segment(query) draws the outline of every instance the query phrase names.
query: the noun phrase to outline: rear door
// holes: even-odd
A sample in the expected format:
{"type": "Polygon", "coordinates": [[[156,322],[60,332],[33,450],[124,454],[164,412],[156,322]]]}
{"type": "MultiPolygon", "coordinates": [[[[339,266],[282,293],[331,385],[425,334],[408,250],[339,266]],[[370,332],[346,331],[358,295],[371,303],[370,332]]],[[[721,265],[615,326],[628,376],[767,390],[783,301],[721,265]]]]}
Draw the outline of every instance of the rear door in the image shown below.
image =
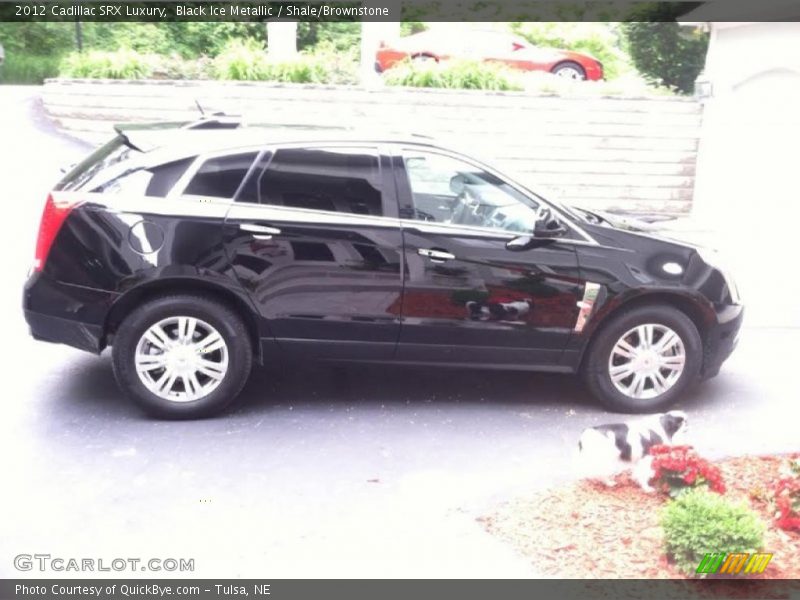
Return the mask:
{"type": "Polygon", "coordinates": [[[536,216],[537,202],[478,164],[461,157],[431,149],[405,147],[394,157],[405,250],[405,284],[403,298],[403,322],[397,355],[400,360],[507,366],[551,366],[557,369],[563,351],[576,324],[583,288],[571,231],[563,239],[543,240],[540,246],[519,252],[506,249],[507,242],[532,231],[536,216]]]}
{"type": "Polygon", "coordinates": [[[284,147],[264,152],[248,176],[228,214],[225,224],[226,247],[234,272],[252,298],[282,353],[301,358],[386,359],[393,356],[400,328],[401,268],[401,239],[394,188],[388,157],[383,157],[378,146],[322,145],[314,147],[284,147]]]}

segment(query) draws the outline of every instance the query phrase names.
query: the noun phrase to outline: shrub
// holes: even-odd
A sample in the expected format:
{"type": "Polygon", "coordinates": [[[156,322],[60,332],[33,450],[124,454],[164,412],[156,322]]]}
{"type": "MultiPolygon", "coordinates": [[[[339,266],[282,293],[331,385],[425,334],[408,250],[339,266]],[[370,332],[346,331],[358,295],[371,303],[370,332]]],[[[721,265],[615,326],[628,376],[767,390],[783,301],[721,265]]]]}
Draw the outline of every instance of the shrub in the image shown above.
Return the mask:
{"type": "Polygon", "coordinates": [[[782,529],[786,530],[795,529],[800,530],[800,460],[794,460],[789,462],[790,475],[782,478],[776,483],[774,491],[774,501],[776,512],[775,524],[782,529]]]}
{"type": "Polygon", "coordinates": [[[764,526],[755,513],[743,505],[731,503],[721,496],[711,493],[704,489],[691,489],[667,504],[663,511],[661,521],[664,532],[665,552],[680,568],[688,573],[694,573],[706,553],[756,552],[761,550],[763,543],[764,526]]]}
{"type": "Polygon", "coordinates": [[[448,61],[440,63],[432,61],[417,63],[407,60],[384,73],[384,82],[388,85],[414,87],[489,90],[503,91],[524,89],[519,76],[505,66],[477,61],[448,61]]]}
{"type": "Polygon", "coordinates": [[[652,468],[654,472],[653,479],[657,487],[674,498],[686,489],[702,486],[721,494],[725,492],[725,487],[719,469],[697,455],[691,446],[677,446],[657,445],[650,448],[650,454],[653,458],[652,468]]]}
{"type": "Polygon", "coordinates": [[[312,51],[321,44],[335,47],[337,51],[346,51],[359,48],[361,39],[361,22],[306,22],[300,21],[297,26],[297,49],[312,51]]]}
{"type": "Polygon", "coordinates": [[[266,53],[262,45],[256,42],[248,40],[234,40],[227,44],[214,61],[213,69],[217,77],[221,79],[238,80],[260,80],[265,78],[268,67],[266,53]]]}
{"type": "Polygon", "coordinates": [[[704,66],[709,36],[697,28],[687,27],[674,22],[631,22],[622,25],[627,43],[628,51],[637,70],[651,82],[674,88],[685,94],[693,93],[695,80],[704,66]]]}
{"type": "Polygon", "coordinates": [[[296,58],[286,61],[271,61],[262,46],[258,42],[237,40],[232,42],[214,59],[213,72],[219,79],[270,81],[297,83],[351,83],[357,80],[357,63],[352,53],[337,51],[331,46],[322,43],[315,53],[299,53],[296,58]]]}
{"type": "Polygon", "coordinates": [[[213,69],[213,60],[205,55],[193,60],[187,60],[181,59],[179,55],[173,55],[171,56],[160,56],[155,60],[151,77],[155,79],[188,80],[201,80],[212,79],[214,74],[213,69]]]}
{"type": "Polygon", "coordinates": [[[405,20],[401,22],[400,29],[400,36],[407,36],[422,32],[428,30],[428,26],[424,22],[420,21],[409,21],[405,20]]]}
{"type": "Polygon", "coordinates": [[[311,52],[300,54],[302,60],[316,63],[322,70],[319,74],[321,82],[332,84],[353,84],[358,83],[359,79],[358,73],[360,57],[360,48],[355,46],[345,51],[336,45],[326,42],[319,42],[311,52]]]}
{"type": "Polygon", "coordinates": [[[129,49],[123,49],[111,52],[106,51],[74,52],[66,56],[61,63],[59,71],[61,76],[83,78],[132,79],[141,79],[151,77],[159,61],[157,55],[141,54],[129,49]]]}
{"type": "Polygon", "coordinates": [[[0,83],[9,84],[40,84],[47,78],[58,76],[60,58],[56,56],[33,56],[14,53],[7,54],[5,64],[0,67],[0,83]]]}

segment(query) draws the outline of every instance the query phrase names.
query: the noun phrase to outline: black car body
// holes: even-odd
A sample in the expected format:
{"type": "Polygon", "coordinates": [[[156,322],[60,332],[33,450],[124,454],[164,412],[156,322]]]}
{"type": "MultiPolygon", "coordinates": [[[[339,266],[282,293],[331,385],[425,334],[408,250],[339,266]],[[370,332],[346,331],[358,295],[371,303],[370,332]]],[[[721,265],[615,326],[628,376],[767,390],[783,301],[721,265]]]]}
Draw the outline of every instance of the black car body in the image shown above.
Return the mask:
{"type": "MultiPolygon", "coordinates": [[[[115,371],[124,388],[152,412],[165,416],[197,416],[221,409],[242,389],[240,385],[170,402],[196,384],[175,376],[172,391],[147,395],[165,372],[156,368],[140,382],[125,368],[136,352],[165,362],[166,349],[143,343],[148,307],[171,297],[175,306],[204,304],[198,311],[229,342],[221,362],[232,368],[235,351],[249,355],[237,378],[245,380],[252,361],[263,363],[321,360],[407,363],[583,373],[599,398],[616,410],[649,411],[670,404],[690,381],[714,375],[735,346],[743,310],[730,276],[695,247],[615,223],[613,217],[553,204],[480,162],[422,139],[368,139],[347,135],[277,134],[254,129],[125,131],[71,170],[52,192],[43,215],[34,268],[24,290],[24,312],[33,337],[97,353],[114,345],[115,371]],[[616,360],[628,365],[627,345],[636,346],[636,368],[650,376],[632,373],[625,386],[636,380],[629,398],[612,380],[616,360]],[[677,332],[683,359],[674,347],[663,359],[655,350],[677,332]],[[222,332],[224,317],[238,321],[244,341],[234,331],[222,332]],[[128,320],[136,321],[137,332],[124,332],[128,320]],[[609,347],[624,356],[609,360],[609,347]],[[116,354],[121,338],[129,347],[116,354]],[[681,361],[680,372],[668,370],[681,361]],[[651,363],[663,360],[661,371],[651,363]]],[[[170,315],[163,301],[158,314],[170,315]]]]}

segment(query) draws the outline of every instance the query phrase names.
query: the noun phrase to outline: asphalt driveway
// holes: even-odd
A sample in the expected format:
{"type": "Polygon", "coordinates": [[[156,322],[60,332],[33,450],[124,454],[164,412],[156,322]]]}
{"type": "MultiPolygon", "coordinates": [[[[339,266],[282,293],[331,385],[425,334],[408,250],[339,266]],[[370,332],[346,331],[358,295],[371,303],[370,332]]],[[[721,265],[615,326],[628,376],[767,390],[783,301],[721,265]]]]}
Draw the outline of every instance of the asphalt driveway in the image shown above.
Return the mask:
{"type": "MultiPolygon", "coordinates": [[[[354,367],[342,369],[297,364],[291,369],[266,368],[253,374],[238,409],[219,419],[181,423],[146,420],[118,393],[107,354],[99,357],[29,339],[20,308],[21,287],[31,259],[38,217],[48,188],[58,176],[58,166],[74,162],[87,148],[59,134],[41,113],[35,88],[0,87],[0,180],[3,194],[6,276],[2,291],[4,411],[0,424],[0,452],[4,477],[1,496],[0,576],[15,576],[14,555],[41,552],[64,557],[195,558],[195,576],[330,577],[486,577],[535,575],[526,563],[484,532],[474,519],[502,499],[569,478],[572,453],[579,430],[588,425],[619,418],[595,407],[577,381],[563,376],[413,368],[354,367]]],[[[707,456],[798,450],[800,412],[794,376],[800,329],[789,321],[785,327],[746,327],[739,348],[718,377],[697,387],[680,406],[690,414],[692,441],[707,456]]]]}

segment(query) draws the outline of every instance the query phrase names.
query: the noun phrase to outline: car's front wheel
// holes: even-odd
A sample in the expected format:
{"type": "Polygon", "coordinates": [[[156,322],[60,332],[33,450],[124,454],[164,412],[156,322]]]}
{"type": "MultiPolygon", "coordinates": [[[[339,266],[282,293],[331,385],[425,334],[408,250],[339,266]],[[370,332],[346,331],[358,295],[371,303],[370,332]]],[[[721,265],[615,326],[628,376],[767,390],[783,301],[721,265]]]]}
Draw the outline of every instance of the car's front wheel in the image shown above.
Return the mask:
{"type": "Polygon", "coordinates": [[[656,412],[670,405],[697,379],[702,361],[702,340],[695,325],[687,315],[673,307],[652,305],[633,309],[619,315],[601,329],[592,342],[584,364],[584,377],[592,393],[609,409],[621,412],[656,412]]]}
{"type": "Polygon", "coordinates": [[[198,418],[212,415],[226,408],[240,392],[251,370],[252,354],[248,333],[240,318],[227,306],[200,296],[174,295],[156,299],[139,306],[120,325],[113,343],[113,363],[116,379],[125,392],[149,414],[164,418],[198,418]]]}

